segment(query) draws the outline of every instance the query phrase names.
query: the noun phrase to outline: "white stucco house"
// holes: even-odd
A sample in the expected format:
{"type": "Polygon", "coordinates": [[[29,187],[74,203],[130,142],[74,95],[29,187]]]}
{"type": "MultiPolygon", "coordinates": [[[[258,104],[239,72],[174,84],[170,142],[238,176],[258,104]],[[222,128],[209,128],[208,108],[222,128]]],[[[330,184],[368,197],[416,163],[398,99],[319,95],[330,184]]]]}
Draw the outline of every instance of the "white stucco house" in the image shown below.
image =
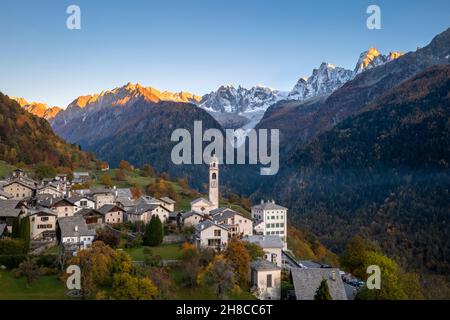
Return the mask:
{"type": "Polygon", "coordinates": [[[62,244],[66,251],[70,251],[75,253],[80,250],[86,249],[90,247],[95,239],[96,233],[95,229],[89,229],[86,223],[84,218],[80,215],[74,215],[76,216],[69,217],[59,218],[57,222],[57,238],[60,244],[62,244]]]}
{"type": "Polygon", "coordinates": [[[210,248],[219,251],[223,250],[227,247],[229,237],[228,230],[226,226],[219,225],[209,220],[207,220],[200,223],[195,226],[195,231],[193,239],[198,248],[210,248]]]}
{"type": "Polygon", "coordinates": [[[281,300],[281,268],[274,264],[266,260],[256,260],[251,263],[251,285],[252,291],[258,299],[263,300],[281,300]]]}
{"type": "Polygon", "coordinates": [[[275,235],[252,235],[244,238],[242,240],[259,245],[263,250],[265,254],[264,258],[268,261],[273,263],[279,267],[282,267],[282,251],[284,247],[284,244],[280,237],[275,235]]]}
{"type": "Polygon", "coordinates": [[[239,236],[237,237],[249,236],[253,234],[253,223],[251,219],[245,217],[241,214],[231,209],[226,208],[226,209],[221,211],[214,214],[211,218],[214,222],[220,225],[226,225],[228,229],[230,236],[239,236]]]}
{"type": "Polygon", "coordinates": [[[251,215],[256,225],[257,224],[263,223],[257,226],[261,229],[260,230],[261,234],[266,235],[276,235],[280,237],[283,241],[285,245],[284,249],[288,248],[287,247],[287,208],[277,205],[274,200],[265,202],[261,200],[261,204],[252,206],[251,211],[251,215]]]}

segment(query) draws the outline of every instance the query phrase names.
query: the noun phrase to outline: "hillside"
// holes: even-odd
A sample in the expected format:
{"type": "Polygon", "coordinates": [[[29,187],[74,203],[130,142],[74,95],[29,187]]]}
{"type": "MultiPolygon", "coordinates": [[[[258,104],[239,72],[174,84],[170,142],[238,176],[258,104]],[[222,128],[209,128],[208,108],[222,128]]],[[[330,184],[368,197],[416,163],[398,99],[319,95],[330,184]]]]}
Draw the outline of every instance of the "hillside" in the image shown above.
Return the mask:
{"type": "Polygon", "coordinates": [[[330,95],[301,102],[283,101],[273,105],[268,109],[257,128],[280,128],[280,144],[284,150],[279,154],[290,155],[297,145],[307,143],[349,117],[358,113],[371,102],[404,81],[432,66],[450,63],[450,28],[432,39],[429,45],[414,52],[410,52],[387,63],[369,69],[359,74],[352,80],[346,83],[340,88],[330,95]]]}
{"type": "Polygon", "coordinates": [[[55,135],[52,129],[46,120],[33,115],[24,109],[15,101],[0,93],[0,159],[12,164],[21,163],[29,165],[41,163],[48,163],[55,167],[72,167],[77,163],[88,162],[91,156],[80,151],[77,146],[71,145],[67,143],[62,139],[55,135]]]}
{"type": "Polygon", "coordinates": [[[377,241],[385,253],[395,258],[408,270],[417,270],[446,275],[450,273],[450,245],[448,237],[450,230],[447,222],[450,217],[450,121],[450,66],[436,66],[416,76],[385,94],[363,109],[362,113],[346,120],[307,145],[299,146],[280,175],[262,187],[258,196],[272,193],[276,189],[279,193],[279,200],[292,208],[294,224],[309,228],[333,251],[341,253],[347,240],[356,234],[377,241]]]}

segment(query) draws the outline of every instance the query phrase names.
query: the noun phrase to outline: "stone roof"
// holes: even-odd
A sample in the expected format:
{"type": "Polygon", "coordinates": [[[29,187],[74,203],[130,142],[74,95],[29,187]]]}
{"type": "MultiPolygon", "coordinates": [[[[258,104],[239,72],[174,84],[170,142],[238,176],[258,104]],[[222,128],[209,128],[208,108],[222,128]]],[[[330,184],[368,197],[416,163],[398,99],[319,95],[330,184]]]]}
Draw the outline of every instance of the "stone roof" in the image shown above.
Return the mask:
{"type": "Polygon", "coordinates": [[[308,260],[302,260],[300,261],[297,262],[303,267],[306,268],[323,268],[321,267],[325,266],[320,263],[308,260]]]}
{"type": "Polygon", "coordinates": [[[210,220],[206,220],[200,223],[195,226],[195,230],[197,233],[199,232],[207,229],[214,226],[224,229],[227,231],[228,231],[228,229],[226,225],[219,225],[210,220]]]}
{"type": "Polygon", "coordinates": [[[135,206],[126,212],[127,214],[136,215],[141,215],[145,213],[153,210],[161,206],[158,204],[147,204],[139,203],[139,204],[135,206]]]}
{"type": "Polygon", "coordinates": [[[211,216],[214,216],[218,214],[227,210],[229,210],[229,208],[223,207],[219,207],[221,208],[214,209],[209,212],[210,217],[211,216]]]}
{"type": "Polygon", "coordinates": [[[17,206],[22,202],[19,200],[0,200],[0,217],[18,217],[21,211],[21,209],[17,206]]]}
{"type": "Polygon", "coordinates": [[[116,197],[125,198],[132,198],[133,196],[130,188],[119,188],[115,189],[116,193],[116,197]]]}
{"type": "Polygon", "coordinates": [[[284,243],[279,236],[275,235],[251,235],[253,236],[248,236],[242,239],[245,241],[259,245],[262,248],[284,248],[284,243]]]}
{"type": "Polygon", "coordinates": [[[288,209],[284,207],[276,204],[273,202],[267,201],[269,202],[265,202],[258,205],[252,206],[251,210],[286,210],[288,209]]]}
{"type": "Polygon", "coordinates": [[[162,201],[158,199],[154,198],[150,196],[141,196],[136,202],[139,204],[147,204],[156,205],[154,204],[160,205],[162,201]]]}
{"type": "Polygon", "coordinates": [[[255,260],[251,262],[250,267],[255,270],[260,271],[267,271],[280,270],[282,269],[275,264],[267,260],[263,259],[258,259],[260,260],[255,260]]]}
{"type": "Polygon", "coordinates": [[[61,237],[68,237],[89,236],[96,236],[96,231],[92,229],[89,229],[85,221],[81,215],[73,215],[75,216],[60,218],[58,220],[58,224],[61,231],[61,237]]]}
{"type": "Polygon", "coordinates": [[[67,198],[70,202],[74,203],[83,199],[87,199],[91,201],[93,201],[89,196],[83,195],[74,195],[72,196],[67,198]]]}
{"type": "Polygon", "coordinates": [[[196,198],[198,199],[194,199],[193,202],[192,200],[190,204],[192,205],[197,203],[201,201],[203,201],[207,203],[208,205],[212,205],[212,203],[208,200],[204,198],[196,198]]]}
{"type": "Polygon", "coordinates": [[[51,207],[61,202],[65,202],[70,206],[75,206],[75,204],[71,202],[68,198],[56,197],[50,197],[46,198],[41,201],[40,200],[40,205],[44,206],[45,207],[51,207]]]}
{"type": "Polygon", "coordinates": [[[96,189],[91,189],[90,192],[91,195],[102,194],[114,194],[114,190],[113,189],[103,188],[94,188],[96,189]]]}
{"type": "Polygon", "coordinates": [[[94,209],[88,208],[84,208],[76,212],[76,215],[82,216],[82,217],[91,213],[95,213],[93,214],[101,216],[104,215],[98,211],[94,209]]]}
{"type": "Polygon", "coordinates": [[[164,197],[160,198],[160,200],[168,204],[175,204],[176,202],[172,199],[168,197],[164,197]]]}
{"type": "Polygon", "coordinates": [[[103,214],[105,214],[112,211],[116,211],[121,210],[119,211],[124,211],[123,209],[116,205],[112,204],[106,204],[104,205],[98,209],[96,210],[99,212],[103,214]]]}
{"type": "Polygon", "coordinates": [[[119,197],[116,199],[116,203],[120,203],[121,204],[125,207],[131,207],[136,205],[137,203],[136,201],[127,197],[119,197]]]}
{"type": "Polygon", "coordinates": [[[204,216],[200,213],[192,211],[187,211],[189,212],[185,212],[181,214],[182,219],[185,219],[195,215],[197,215],[203,218],[204,216]]]}
{"type": "Polygon", "coordinates": [[[14,196],[9,193],[2,190],[0,190],[0,196],[4,197],[8,199],[14,198],[12,197],[14,196]]]}
{"type": "Polygon", "coordinates": [[[30,179],[24,178],[20,177],[22,178],[16,178],[11,180],[2,186],[4,187],[10,185],[14,183],[17,183],[30,189],[35,189],[36,187],[36,182],[30,179]]]}
{"type": "Polygon", "coordinates": [[[344,285],[339,272],[339,269],[323,268],[310,268],[306,269],[302,268],[293,268],[291,271],[297,300],[313,300],[316,292],[322,280],[325,279],[328,285],[329,291],[333,300],[347,300],[347,296],[344,285]]]}
{"type": "Polygon", "coordinates": [[[30,216],[35,215],[46,215],[57,216],[51,209],[42,207],[37,207],[39,208],[33,209],[28,210],[30,216]]]}

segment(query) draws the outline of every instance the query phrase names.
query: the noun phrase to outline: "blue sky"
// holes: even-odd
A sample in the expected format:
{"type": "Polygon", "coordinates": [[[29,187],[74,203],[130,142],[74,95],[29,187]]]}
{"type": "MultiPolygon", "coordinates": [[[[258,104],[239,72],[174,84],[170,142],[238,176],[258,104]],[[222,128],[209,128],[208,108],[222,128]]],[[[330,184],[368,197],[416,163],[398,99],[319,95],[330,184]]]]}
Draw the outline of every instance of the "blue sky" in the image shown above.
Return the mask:
{"type": "Polygon", "coordinates": [[[384,53],[396,50],[407,52],[427,44],[437,34],[450,27],[450,0],[411,1],[351,0],[342,1],[260,0],[145,0],[112,1],[108,0],[44,0],[38,1],[2,0],[0,15],[0,36],[2,43],[0,50],[0,91],[10,95],[22,96],[31,101],[40,101],[64,107],[79,95],[98,92],[131,82],[171,91],[188,91],[202,95],[224,84],[250,86],[261,84],[283,90],[290,90],[301,76],[307,76],[324,61],[340,66],[353,69],[360,53],[373,45],[384,53]],[[367,30],[366,25],[366,8],[371,4],[380,5],[382,12],[382,30],[367,30]],[[82,15],[82,30],[68,30],[66,26],[66,8],[72,4],[80,5],[82,15]]]}

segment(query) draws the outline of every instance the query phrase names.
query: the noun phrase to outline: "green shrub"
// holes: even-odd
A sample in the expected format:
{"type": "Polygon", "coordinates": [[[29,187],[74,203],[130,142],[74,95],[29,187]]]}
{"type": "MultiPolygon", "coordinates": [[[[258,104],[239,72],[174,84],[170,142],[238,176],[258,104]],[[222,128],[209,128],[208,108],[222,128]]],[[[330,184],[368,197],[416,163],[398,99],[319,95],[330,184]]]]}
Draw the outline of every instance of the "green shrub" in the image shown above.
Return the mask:
{"type": "Polygon", "coordinates": [[[27,253],[28,249],[25,243],[22,239],[17,239],[3,238],[5,239],[0,239],[0,255],[14,255],[23,254],[27,253]]]}
{"type": "Polygon", "coordinates": [[[0,255],[0,265],[2,265],[6,267],[8,269],[13,269],[18,267],[20,263],[26,260],[28,255],[22,254],[15,255],[0,255]]]}

